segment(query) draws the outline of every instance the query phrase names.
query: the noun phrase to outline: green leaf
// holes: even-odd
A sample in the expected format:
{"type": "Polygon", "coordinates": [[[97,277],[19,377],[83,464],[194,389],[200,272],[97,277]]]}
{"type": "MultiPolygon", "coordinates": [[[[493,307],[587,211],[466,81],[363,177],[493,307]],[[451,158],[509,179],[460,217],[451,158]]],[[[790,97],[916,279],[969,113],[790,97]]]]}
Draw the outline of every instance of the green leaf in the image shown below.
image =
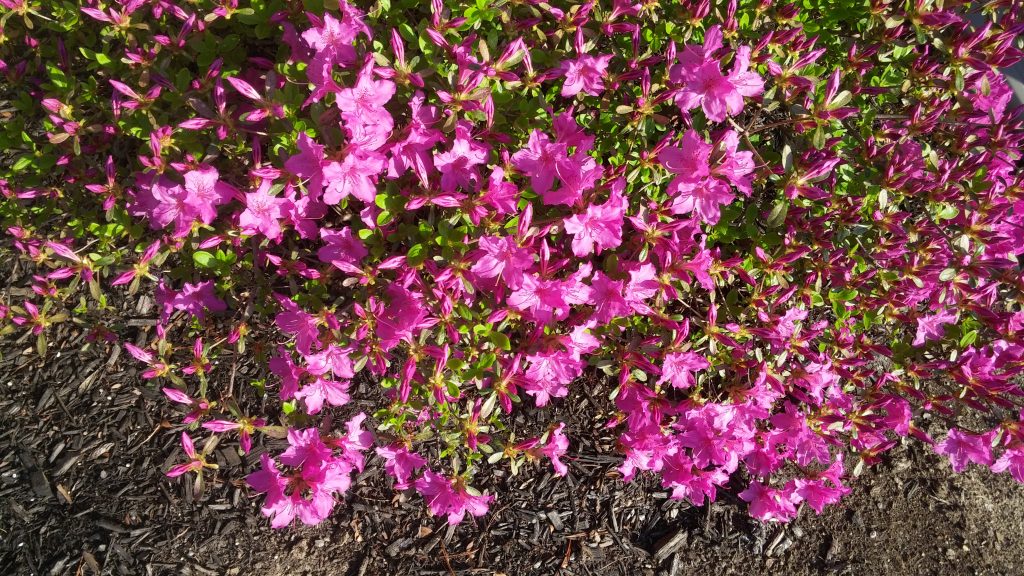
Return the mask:
{"type": "Polygon", "coordinates": [[[407,254],[406,260],[409,265],[413,267],[419,267],[425,260],[427,253],[426,249],[423,244],[416,244],[410,248],[407,254]]]}
{"type": "Polygon", "coordinates": [[[766,224],[769,228],[776,228],[782,225],[785,221],[789,205],[790,204],[788,199],[781,199],[775,203],[767,219],[766,224]]]}
{"type": "Polygon", "coordinates": [[[498,348],[504,350],[511,350],[511,346],[509,338],[505,334],[498,332],[493,332],[490,337],[491,342],[498,348]]]}
{"type": "Polygon", "coordinates": [[[213,254],[205,251],[198,251],[193,254],[193,260],[196,265],[203,268],[210,268],[217,265],[217,261],[213,254]]]}
{"type": "Polygon", "coordinates": [[[19,172],[29,167],[33,164],[33,157],[25,155],[16,160],[11,167],[12,172],[19,172]]]}

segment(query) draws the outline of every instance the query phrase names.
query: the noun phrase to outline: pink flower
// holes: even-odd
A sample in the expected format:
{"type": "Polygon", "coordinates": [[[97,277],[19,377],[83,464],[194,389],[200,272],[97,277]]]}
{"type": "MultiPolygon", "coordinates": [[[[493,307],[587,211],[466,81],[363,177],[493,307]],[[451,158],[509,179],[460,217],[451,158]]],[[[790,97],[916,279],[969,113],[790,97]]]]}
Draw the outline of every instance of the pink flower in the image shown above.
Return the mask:
{"type": "Polygon", "coordinates": [[[739,497],[749,503],[749,512],[752,517],[766,522],[770,521],[787,522],[793,519],[797,515],[792,492],[785,489],[777,489],[766,486],[756,481],[750,484],[747,489],[740,493],[739,497]]]}
{"type": "MultiPolygon", "coordinates": [[[[674,214],[696,213],[705,223],[716,224],[720,216],[720,206],[730,204],[734,198],[728,185],[720,180],[712,177],[710,159],[713,147],[708,144],[693,130],[689,130],[684,134],[679,147],[665,147],[658,154],[659,161],[676,176],[669,185],[669,193],[675,197],[672,208],[674,214]]],[[[727,168],[725,173],[730,176],[734,175],[741,183],[742,162],[736,166],[727,168]]]]}
{"type": "Polygon", "coordinates": [[[344,454],[335,458],[330,447],[324,443],[317,428],[303,430],[289,429],[288,434],[289,448],[280,455],[280,461],[286,468],[282,471],[276,462],[266,454],[261,455],[262,468],[246,477],[247,481],[256,491],[266,493],[266,500],[262,510],[263,514],[272,518],[271,525],[276,528],[287,526],[297,517],[305,524],[316,524],[326,519],[334,508],[338,496],[350,488],[353,456],[346,451],[366,449],[353,446],[340,446],[344,454]]]}
{"type": "Polygon", "coordinates": [[[992,466],[991,443],[991,434],[977,435],[963,432],[956,428],[951,428],[944,440],[935,445],[934,450],[937,454],[948,456],[954,471],[958,473],[964,471],[971,462],[986,466],[992,466]]]}
{"type": "Polygon", "coordinates": [[[693,467],[684,454],[678,453],[667,458],[662,472],[663,484],[667,487],[672,488],[672,499],[686,499],[697,506],[703,506],[707,502],[714,502],[717,494],[717,487],[725,484],[728,480],[728,473],[718,468],[707,471],[700,470],[693,467]]]}
{"type": "Polygon", "coordinates": [[[558,190],[542,193],[541,197],[545,205],[562,205],[571,206],[577,203],[585,191],[592,189],[598,184],[604,171],[602,167],[586,151],[578,150],[573,155],[559,160],[556,165],[556,172],[562,184],[558,190]]]}
{"type": "Polygon", "coordinates": [[[990,467],[993,472],[1000,473],[1008,470],[1013,479],[1020,483],[1024,483],[1024,449],[1019,447],[1007,449],[990,467]]]}
{"type": "Polygon", "coordinates": [[[289,446],[280,456],[281,463],[297,468],[306,467],[318,467],[325,461],[332,457],[332,453],[329,447],[324,443],[319,431],[315,427],[305,429],[289,429],[287,435],[289,446]]]}
{"type": "Polygon", "coordinates": [[[278,354],[271,358],[268,364],[271,371],[281,379],[281,389],[279,395],[281,399],[287,401],[294,397],[294,394],[298,391],[300,380],[305,373],[305,369],[294,362],[290,353],[283,347],[279,347],[278,354]]]}
{"type": "Polygon", "coordinates": [[[478,189],[480,177],[476,167],[486,162],[490,150],[486,145],[473,140],[470,131],[470,123],[461,120],[456,126],[455,137],[452,147],[448,152],[434,153],[434,165],[441,173],[441,188],[443,192],[449,193],[453,192],[460,186],[474,190],[478,189]]]}
{"type": "Polygon", "coordinates": [[[841,484],[840,479],[843,473],[843,460],[840,455],[834,464],[818,478],[811,479],[803,478],[797,478],[793,481],[794,487],[794,496],[800,500],[805,502],[820,515],[824,507],[836,503],[844,496],[850,492],[849,488],[841,484]]]}
{"type": "Polygon", "coordinates": [[[748,197],[753,192],[751,180],[749,176],[756,168],[753,158],[753,151],[738,151],[740,136],[735,130],[730,129],[722,135],[716,147],[716,155],[720,155],[720,160],[718,165],[712,168],[712,174],[719,179],[724,179],[748,197]]]}
{"type": "Polygon", "coordinates": [[[237,191],[231,186],[220,181],[218,172],[214,167],[204,165],[196,170],[185,173],[184,178],[185,182],[186,202],[204,224],[210,224],[216,219],[217,211],[217,206],[229,202],[234,196],[237,191]]]}
{"type": "Polygon", "coordinates": [[[394,95],[396,88],[395,84],[389,80],[376,80],[373,76],[373,65],[372,60],[360,73],[356,85],[351,88],[343,89],[336,94],[336,103],[346,121],[373,122],[373,117],[383,114],[391,116],[383,107],[394,95]]]}
{"type": "Polygon", "coordinates": [[[579,257],[589,256],[591,253],[600,254],[602,250],[616,248],[622,243],[622,226],[628,202],[621,194],[622,186],[614,187],[610,196],[605,204],[588,206],[583,214],[577,214],[565,220],[564,225],[566,232],[573,235],[572,246],[573,254],[579,257]]]}
{"type": "Polygon", "coordinates": [[[607,68],[613,56],[609,55],[593,56],[582,54],[576,60],[566,61],[561,64],[561,70],[565,76],[565,80],[561,93],[562,97],[571,97],[581,92],[598,97],[605,88],[603,80],[607,73],[607,68]]]}
{"type": "Polygon", "coordinates": [[[932,315],[917,318],[917,331],[914,339],[912,343],[913,346],[921,346],[927,341],[941,339],[944,335],[944,325],[957,322],[957,311],[944,310],[932,315]]]}
{"type": "Polygon", "coordinates": [[[347,227],[340,230],[331,230],[326,228],[320,229],[320,235],[325,245],[318,250],[317,254],[320,260],[351,274],[361,274],[360,264],[362,260],[368,253],[363,243],[352,234],[352,229],[347,227]]]}
{"type": "Polygon", "coordinates": [[[306,371],[310,374],[317,376],[323,376],[329,372],[335,376],[341,378],[349,379],[355,376],[351,359],[347,350],[332,344],[327,346],[324,350],[315,354],[307,355],[304,358],[306,362],[306,371]]]}
{"type": "Polygon", "coordinates": [[[658,384],[668,381],[674,388],[685,389],[692,387],[695,383],[693,372],[710,368],[709,362],[702,356],[693,352],[673,352],[665,355],[662,371],[662,376],[658,384]]]}
{"type": "Polygon", "coordinates": [[[566,144],[559,142],[552,143],[549,136],[538,130],[532,130],[526,148],[515,152],[511,157],[513,166],[522,173],[530,177],[532,190],[538,194],[543,194],[551,190],[556,174],[556,167],[558,162],[568,157],[566,144]]]}
{"type": "Polygon", "coordinates": [[[476,261],[471,269],[472,273],[481,278],[495,278],[500,277],[510,288],[517,289],[522,283],[523,273],[533,265],[533,257],[527,249],[518,247],[514,238],[505,236],[481,236],[478,243],[479,249],[476,253],[476,261]]]}
{"type": "Polygon", "coordinates": [[[207,312],[218,313],[225,311],[227,307],[225,302],[217,297],[213,281],[208,281],[195,284],[185,283],[181,291],[176,293],[163,285],[161,280],[157,293],[157,303],[163,310],[162,318],[166,320],[170,315],[171,311],[176,310],[185,312],[195,317],[201,321],[205,318],[207,312]]]}
{"type": "Polygon", "coordinates": [[[393,444],[388,446],[376,448],[376,453],[384,459],[386,472],[395,478],[395,490],[407,490],[411,485],[410,480],[414,471],[426,465],[426,460],[417,454],[410,452],[406,446],[399,444],[393,444]]]}
{"type": "Polygon", "coordinates": [[[569,441],[563,432],[565,425],[564,423],[559,423],[557,427],[551,431],[547,443],[540,449],[540,453],[548,457],[551,461],[557,476],[565,476],[568,471],[567,466],[559,459],[568,451],[569,441]]]}
{"type": "Polygon", "coordinates": [[[581,375],[585,363],[568,351],[562,350],[553,352],[543,352],[526,356],[530,364],[525,373],[526,379],[523,387],[527,394],[533,396],[538,407],[543,407],[553,398],[561,398],[568,395],[567,385],[581,375]]]}
{"type": "Polygon", "coordinates": [[[389,148],[388,177],[394,179],[399,177],[411,168],[425,189],[429,186],[429,175],[434,169],[433,158],[430,152],[436,144],[444,140],[442,132],[431,127],[439,121],[438,110],[433,106],[424,106],[425,96],[418,91],[410,100],[410,121],[405,130],[405,138],[395,143],[389,148]]]}
{"type": "Polygon", "coordinates": [[[483,516],[487,511],[490,503],[495,498],[490,495],[481,495],[464,484],[461,479],[452,480],[426,469],[421,477],[415,481],[415,487],[427,502],[431,513],[435,515],[447,514],[448,525],[454,525],[460,523],[464,518],[466,511],[475,517],[483,516]]]}
{"type": "Polygon", "coordinates": [[[712,55],[721,47],[721,31],[716,25],[706,32],[704,46],[687,45],[679,54],[679,64],[671,68],[669,75],[671,80],[682,86],[676,97],[676,103],[685,112],[700,105],[709,120],[720,122],[741,112],[744,105],[743,96],[752,97],[762,94],[764,87],[763,81],[758,74],[749,71],[750,57],[750,48],[744,45],[737,50],[732,72],[727,76],[722,75],[719,61],[712,55]]]}
{"type": "Polygon", "coordinates": [[[192,409],[182,420],[182,424],[191,424],[207,413],[212,406],[207,400],[197,400],[192,398],[183,392],[175,388],[167,387],[163,387],[162,391],[171,401],[191,407],[192,409]]]}
{"type": "Polygon", "coordinates": [[[777,429],[772,435],[771,441],[788,447],[788,456],[792,457],[800,466],[807,466],[816,460],[822,464],[830,462],[828,446],[823,438],[812,430],[808,424],[806,415],[790,402],[786,401],[784,412],[775,413],[768,421],[777,429]]]}
{"type": "Polygon", "coordinates": [[[181,439],[182,448],[189,460],[188,462],[174,466],[165,473],[167,477],[174,478],[189,472],[194,472],[201,473],[204,468],[217,468],[216,464],[207,463],[205,459],[205,454],[197,453],[192,440],[187,433],[182,432],[181,439]]]}
{"type": "Polygon", "coordinates": [[[245,202],[246,208],[239,216],[239,224],[243,231],[248,234],[262,233],[268,238],[275,241],[279,241],[281,237],[281,229],[279,221],[283,216],[285,207],[288,203],[286,199],[273,196],[269,193],[272,182],[265,178],[256,191],[245,194],[245,202]]]}
{"type": "Polygon", "coordinates": [[[248,454],[252,446],[252,433],[257,429],[266,425],[266,421],[263,419],[242,418],[237,422],[226,420],[214,420],[203,423],[202,427],[217,433],[221,433],[239,429],[240,445],[244,454],[248,454]]]}
{"type": "Polygon", "coordinates": [[[400,341],[411,339],[426,322],[426,311],[422,299],[422,295],[415,293],[397,284],[392,284],[385,290],[391,302],[385,308],[384,314],[378,317],[376,332],[384,351],[389,351],[398,345],[400,341]]]}
{"type": "Polygon", "coordinates": [[[342,162],[328,162],[323,170],[326,187],[323,197],[323,202],[329,205],[334,205],[350,195],[368,204],[372,204],[376,196],[376,187],[375,176],[383,170],[385,163],[384,156],[376,152],[357,148],[351,151],[342,162]]]}
{"type": "MultiPolygon", "coordinates": [[[[505,172],[500,166],[496,166],[493,170],[489,178],[487,191],[482,194],[480,198],[480,203],[491,207],[497,214],[502,215],[510,214],[515,212],[517,208],[517,202],[519,195],[519,191],[515,184],[505,180],[505,172]]],[[[475,219],[473,224],[477,225],[478,223],[475,219]]]]}
{"type": "Polygon", "coordinates": [[[582,283],[581,278],[575,276],[563,281],[555,279],[549,280],[540,278],[534,274],[525,274],[520,287],[510,294],[507,301],[510,307],[527,313],[531,319],[540,324],[546,324],[553,320],[563,320],[567,318],[572,305],[592,303],[593,289],[582,283]]]}
{"type": "Polygon", "coordinates": [[[281,330],[296,337],[296,350],[305,355],[310,354],[313,346],[320,347],[319,334],[319,322],[316,317],[301,310],[296,303],[285,297],[278,296],[277,300],[284,310],[275,316],[275,322],[281,330]]]}
{"type": "Polygon", "coordinates": [[[601,271],[596,271],[591,280],[591,285],[595,307],[594,313],[590,319],[601,325],[606,324],[614,318],[629,315],[632,309],[624,297],[624,281],[611,279],[601,271]]]}
{"type": "Polygon", "coordinates": [[[325,403],[331,406],[341,406],[349,402],[351,398],[348,393],[349,382],[345,381],[335,381],[317,377],[313,382],[305,384],[293,395],[304,402],[308,414],[313,415],[319,413],[325,403]]]}
{"type": "MultiPolygon", "coordinates": [[[[343,65],[351,64],[355,60],[356,54],[352,45],[360,32],[370,35],[369,29],[362,22],[346,19],[342,21],[335,18],[328,12],[320,23],[314,22],[314,26],[302,33],[302,37],[311,48],[319,54],[329,54],[332,60],[343,65]]],[[[342,3],[347,5],[347,1],[342,3]]]]}
{"type": "Polygon", "coordinates": [[[157,229],[166,227],[171,224],[175,224],[174,237],[183,237],[190,231],[196,216],[195,208],[188,202],[188,195],[184,188],[166,175],[160,175],[148,181],[143,177],[138,184],[138,188],[132,195],[132,201],[129,206],[129,210],[133,215],[149,217],[151,228],[157,229]]]}
{"type": "Polygon", "coordinates": [[[307,189],[311,198],[318,199],[323,190],[323,181],[324,177],[323,170],[325,163],[324,146],[318,144],[304,133],[300,133],[297,142],[299,153],[292,156],[285,162],[286,169],[298,176],[308,179],[307,189]]]}
{"type": "Polygon", "coordinates": [[[341,459],[348,463],[359,472],[363,471],[365,460],[363,453],[373,445],[374,437],[371,432],[362,428],[363,423],[367,417],[365,413],[360,412],[348,420],[345,425],[345,435],[331,442],[331,446],[341,450],[341,459]]]}

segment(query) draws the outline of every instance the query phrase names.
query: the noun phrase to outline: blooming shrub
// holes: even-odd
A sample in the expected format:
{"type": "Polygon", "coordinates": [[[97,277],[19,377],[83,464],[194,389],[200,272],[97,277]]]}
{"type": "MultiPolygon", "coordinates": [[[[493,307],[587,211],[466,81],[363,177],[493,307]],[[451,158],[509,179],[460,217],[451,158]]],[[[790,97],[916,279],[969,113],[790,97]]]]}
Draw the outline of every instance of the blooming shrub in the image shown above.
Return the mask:
{"type": "MultiPolygon", "coordinates": [[[[623,479],[655,473],[673,496],[703,505],[724,488],[737,490],[756,519],[790,521],[804,502],[818,512],[848,492],[844,479],[910,435],[933,446],[958,472],[973,462],[1024,481],[1022,391],[1024,292],[1017,255],[1024,249],[1024,187],[1019,146],[1024,130],[999,67],[1019,61],[1023,11],[1018,0],[919,2],[597,2],[346,0],[143,0],[56,2],[1,0],[1,219],[23,268],[31,271],[33,297],[0,309],[6,332],[32,331],[44,356],[51,324],[73,321],[87,328],[94,345],[108,345],[127,332],[110,300],[151,292],[160,314],[153,335],[124,347],[181,413],[181,425],[207,442],[237,438],[244,453],[261,434],[288,439],[284,453],[261,453],[261,467],[246,476],[275,527],[320,522],[331,513],[369,457],[380,457],[397,490],[413,489],[450,524],[484,514],[500,494],[481,494],[472,483],[482,468],[540,463],[565,476],[574,452],[563,421],[525,440],[510,434],[510,415],[527,407],[546,408],[603,373],[616,415],[605,425],[619,434],[623,479]],[[239,402],[244,393],[209,376],[225,349],[254,352],[274,376],[251,389],[266,402],[239,402]],[[352,381],[361,377],[380,393],[372,415],[350,409],[352,381]],[[984,26],[968,24],[970,9],[984,15],[984,26]]],[[[185,460],[166,473],[203,475],[212,466],[183,431],[185,460]]]]}

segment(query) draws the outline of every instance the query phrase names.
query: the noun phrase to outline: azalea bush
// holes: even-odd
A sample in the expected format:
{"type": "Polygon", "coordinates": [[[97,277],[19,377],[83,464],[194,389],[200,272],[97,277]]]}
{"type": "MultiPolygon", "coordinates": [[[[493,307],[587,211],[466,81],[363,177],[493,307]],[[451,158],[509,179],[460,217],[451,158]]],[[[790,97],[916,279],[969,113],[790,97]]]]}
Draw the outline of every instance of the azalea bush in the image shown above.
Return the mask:
{"type": "Polygon", "coordinates": [[[1018,0],[960,1],[639,1],[199,0],[0,0],[0,179],[0,215],[17,272],[30,280],[31,298],[8,298],[0,311],[3,332],[33,340],[44,358],[55,325],[73,321],[97,348],[121,345],[140,366],[140,386],[158,386],[178,413],[183,457],[166,475],[203,479],[245,476],[275,528],[327,519],[370,458],[380,458],[396,490],[412,490],[451,524],[482,514],[502,495],[474,488],[475,479],[492,469],[570,473],[575,445],[563,421],[518,438],[511,424],[518,410],[546,413],[579,386],[592,387],[613,414],[590,414],[618,436],[623,480],[653,473],[673,496],[701,505],[732,489],[760,520],[789,521],[804,504],[818,512],[847,493],[846,481],[908,436],[930,444],[959,471],[974,462],[1024,481],[1022,394],[1024,287],[1017,256],[1024,248],[1024,181],[1020,175],[1021,116],[998,69],[1020,60],[1024,13],[1018,0]],[[287,439],[287,450],[261,452],[257,470],[219,470],[207,456],[219,441],[247,453],[266,436],[287,439]],[[155,302],[155,327],[139,336],[121,311],[145,296],[155,302]],[[268,367],[270,377],[250,382],[224,373],[243,354],[268,367]],[[351,408],[354,381],[373,389],[374,411],[351,408]]]}

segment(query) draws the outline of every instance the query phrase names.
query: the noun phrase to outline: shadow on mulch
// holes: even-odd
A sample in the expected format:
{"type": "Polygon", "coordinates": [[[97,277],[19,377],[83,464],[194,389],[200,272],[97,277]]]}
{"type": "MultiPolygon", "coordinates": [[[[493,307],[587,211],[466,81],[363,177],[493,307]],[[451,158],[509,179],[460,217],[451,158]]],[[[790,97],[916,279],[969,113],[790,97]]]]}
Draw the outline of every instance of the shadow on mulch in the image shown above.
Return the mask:
{"type": "MultiPolygon", "coordinates": [[[[259,502],[240,479],[258,463],[258,452],[278,446],[261,444],[243,460],[231,446],[216,451],[222,469],[202,495],[192,494],[191,482],[166,479],[161,473],[180,458],[172,410],[157,389],[139,379],[136,364],[116,347],[79,353],[83,336],[69,333],[40,361],[27,341],[5,343],[0,368],[0,575],[319,575],[541,575],[832,574],[1019,574],[1024,562],[1024,490],[1004,475],[996,476],[976,467],[961,476],[950,473],[949,465],[916,444],[895,451],[887,462],[853,482],[854,491],[843,504],[818,517],[808,508],[789,526],[764,525],[750,519],[733,493],[722,494],[716,504],[700,509],[669,499],[653,477],[641,477],[627,486],[617,479],[614,437],[591,417],[606,403],[607,392],[598,381],[574,387],[572,395],[554,408],[556,417],[566,422],[575,453],[567,478],[555,478],[546,464],[510,477],[501,465],[475,485],[499,496],[489,515],[454,528],[429,515],[415,494],[394,494],[375,456],[331,519],[319,527],[274,531],[259,513],[259,502]]],[[[373,388],[362,382],[354,393],[354,410],[371,411],[373,388]]],[[[513,424],[525,432],[541,426],[540,415],[526,409],[513,424]]],[[[240,360],[235,367],[238,383],[259,377],[259,368],[240,360]]],[[[216,373],[230,372],[223,360],[216,373]]]]}

